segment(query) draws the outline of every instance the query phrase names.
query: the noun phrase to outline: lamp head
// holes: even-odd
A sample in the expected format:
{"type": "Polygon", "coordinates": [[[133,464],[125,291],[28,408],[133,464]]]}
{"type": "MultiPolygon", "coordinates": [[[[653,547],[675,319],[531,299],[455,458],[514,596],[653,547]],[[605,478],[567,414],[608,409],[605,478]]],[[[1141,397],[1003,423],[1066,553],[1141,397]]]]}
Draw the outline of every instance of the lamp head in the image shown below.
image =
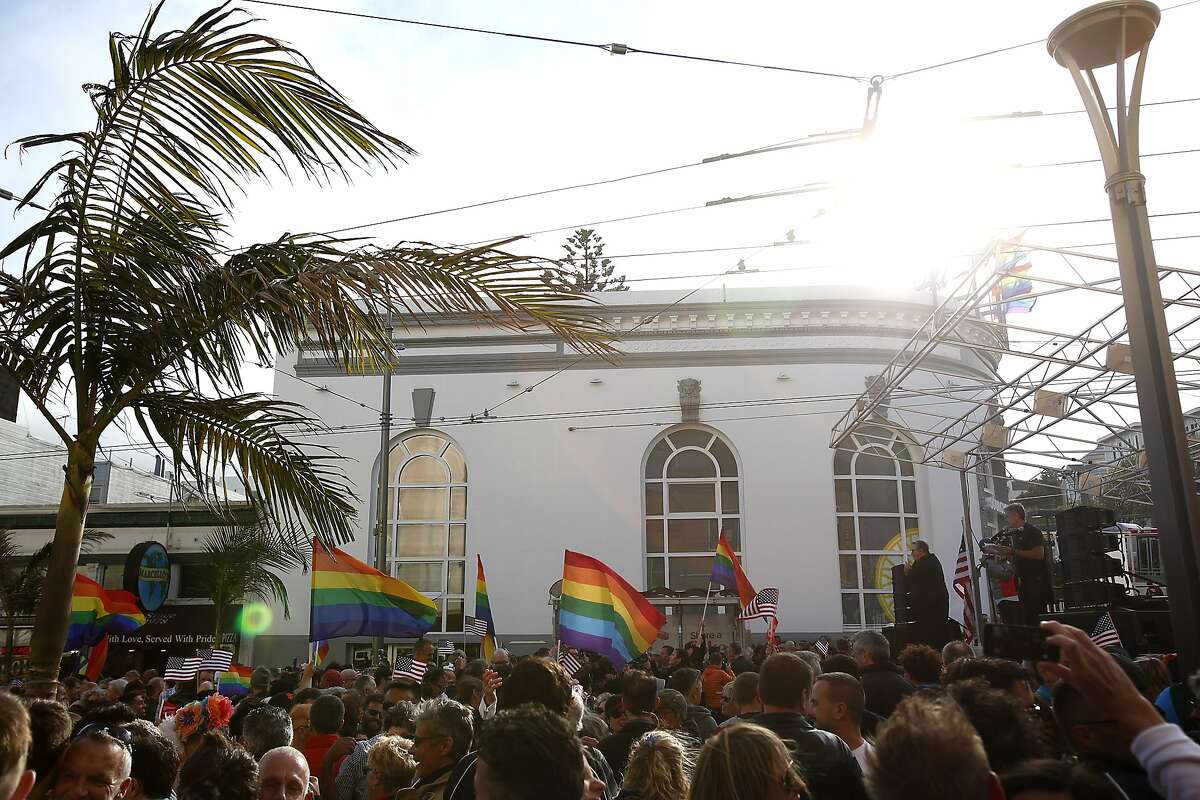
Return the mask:
{"type": "Polygon", "coordinates": [[[1120,58],[1124,59],[1140,51],[1151,39],[1160,20],[1161,13],[1158,7],[1148,0],[1108,0],[1082,10],[1066,19],[1053,30],[1047,41],[1048,52],[1060,65],[1067,66],[1065,58],[1068,54],[1080,69],[1097,69],[1116,63],[1123,20],[1125,27],[1125,39],[1120,58]]]}

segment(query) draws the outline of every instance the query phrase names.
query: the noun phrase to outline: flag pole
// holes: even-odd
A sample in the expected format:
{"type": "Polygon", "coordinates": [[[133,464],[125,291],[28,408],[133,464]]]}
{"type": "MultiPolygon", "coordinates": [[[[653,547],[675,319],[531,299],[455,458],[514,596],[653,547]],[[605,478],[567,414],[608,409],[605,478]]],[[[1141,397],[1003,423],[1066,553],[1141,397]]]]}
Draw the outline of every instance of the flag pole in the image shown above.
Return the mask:
{"type": "Polygon", "coordinates": [[[702,616],[699,629],[699,634],[700,644],[706,646],[706,643],[704,639],[704,632],[707,610],[709,606],[712,588],[712,581],[710,580],[707,586],[705,601],[702,612],[702,616]]]}

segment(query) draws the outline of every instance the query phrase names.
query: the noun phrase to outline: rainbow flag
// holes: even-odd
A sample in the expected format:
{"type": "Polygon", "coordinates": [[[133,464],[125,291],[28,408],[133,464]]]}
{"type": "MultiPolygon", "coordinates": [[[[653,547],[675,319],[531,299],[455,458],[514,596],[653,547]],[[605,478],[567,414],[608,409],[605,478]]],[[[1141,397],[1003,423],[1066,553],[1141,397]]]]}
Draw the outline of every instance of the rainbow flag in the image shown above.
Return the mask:
{"type": "Polygon", "coordinates": [[[481,656],[489,662],[496,647],[496,634],[494,622],[490,606],[484,569],[480,555],[477,553],[477,571],[475,617],[477,621],[486,623],[487,633],[482,635],[481,642],[481,656]]]}
{"type": "Polygon", "coordinates": [[[325,662],[328,656],[330,649],[329,641],[323,640],[317,643],[315,650],[316,665],[319,666],[325,662]]]}
{"type": "Polygon", "coordinates": [[[755,598],[756,593],[742,569],[738,558],[722,531],[719,537],[714,559],[710,581],[722,587],[737,590],[740,608],[744,610],[749,603],[755,598]]]}
{"type": "Polygon", "coordinates": [[[86,662],[86,666],[82,673],[88,681],[97,682],[101,676],[108,657],[109,641],[107,635],[102,635],[99,641],[90,648],[86,662]]]}
{"type": "Polygon", "coordinates": [[[666,618],[624,579],[605,564],[591,557],[567,550],[565,554],[563,579],[559,613],[559,638],[562,645],[592,651],[607,657],[620,673],[626,663],[649,649],[656,641],[658,632],[666,622],[666,618]]]}
{"type": "Polygon", "coordinates": [[[97,582],[77,573],[75,577],[71,601],[66,649],[71,650],[97,643],[107,633],[127,633],[145,624],[145,617],[131,593],[118,590],[107,591],[97,582]]]}
{"type": "Polygon", "coordinates": [[[218,678],[218,690],[220,694],[230,697],[248,694],[250,689],[250,680],[254,667],[233,663],[228,670],[220,672],[218,678]]]}
{"type": "Polygon", "coordinates": [[[1035,305],[1037,298],[1025,297],[1033,293],[1035,287],[1027,275],[1032,266],[1028,259],[1028,251],[1021,249],[1019,243],[1023,232],[1013,240],[997,246],[994,258],[995,262],[995,273],[1001,275],[992,289],[993,300],[999,302],[1004,313],[1029,313],[1035,305]]]}
{"type": "Polygon", "coordinates": [[[418,637],[432,629],[437,622],[439,611],[436,603],[401,580],[383,574],[339,549],[326,550],[319,541],[314,540],[311,590],[310,641],[362,635],[393,637],[418,637]]]}

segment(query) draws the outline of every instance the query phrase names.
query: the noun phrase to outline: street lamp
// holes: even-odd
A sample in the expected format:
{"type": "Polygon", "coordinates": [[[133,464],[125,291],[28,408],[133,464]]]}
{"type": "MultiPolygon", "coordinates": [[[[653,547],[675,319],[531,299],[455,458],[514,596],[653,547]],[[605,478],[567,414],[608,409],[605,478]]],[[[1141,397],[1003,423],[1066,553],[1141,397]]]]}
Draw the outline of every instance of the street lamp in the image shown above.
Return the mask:
{"type": "Polygon", "coordinates": [[[1082,97],[1098,143],[1104,165],[1117,253],[1144,440],[1168,586],[1174,637],[1185,674],[1200,666],[1200,571],[1196,560],[1200,547],[1200,510],[1189,455],[1146,208],[1145,179],[1140,171],[1138,129],[1142,85],[1149,44],[1161,17],[1158,7],[1145,0],[1109,0],[1073,14],[1052,31],[1047,43],[1050,55],[1069,71],[1082,97]],[[1110,118],[1094,71],[1115,64],[1115,115],[1110,118]],[[1126,59],[1138,55],[1131,82],[1127,80],[1126,59]]]}

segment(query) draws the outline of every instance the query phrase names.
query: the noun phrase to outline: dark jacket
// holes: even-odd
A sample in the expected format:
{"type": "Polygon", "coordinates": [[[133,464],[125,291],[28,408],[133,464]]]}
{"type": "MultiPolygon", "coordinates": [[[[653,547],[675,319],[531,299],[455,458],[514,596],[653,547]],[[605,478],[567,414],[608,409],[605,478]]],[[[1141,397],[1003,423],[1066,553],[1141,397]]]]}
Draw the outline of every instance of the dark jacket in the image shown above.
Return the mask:
{"type": "Polygon", "coordinates": [[[636,718],[627,722],[615,733],[609,735],[599,742],[598,748],[619,781],[623,780],[624,773],[626,769],[633,744],[640,736],[658,727],[653,720],[636,718]]]}
{"type": "Polygon", "coordinates": [[[859,672],[864,691],[867,710],[884,718],[889,717],[902,699],[915,691],[915,687],[899,673],[898,668],[890,663],[862,667],[859,672]]]}
{"type": "Polygon", "coordinates": [[[813,800],[866,800],[867,795],[861,770],[853,754],[846,744],[835,734],[815,729],[802,714],[793,712],[764,712],[755,716],[753,722],[772,731],[788,744],[794,761],[801,771],[813,800]]]}
{"type": "Polygon", "coordinates": [[[688,704],[687,709],[687,716],[683,724],[684,731],[693,736],[702,744],[717,731],[717,723],[710,710],[703,706],[688,704]]]}
{"type": "Polygon", "coordinates": [[[912,622],[944,622],[948,617],[949,598],[942,567],[936,556],[931,553],[914,562],[906,578],[908,588],[912,622]]]}

